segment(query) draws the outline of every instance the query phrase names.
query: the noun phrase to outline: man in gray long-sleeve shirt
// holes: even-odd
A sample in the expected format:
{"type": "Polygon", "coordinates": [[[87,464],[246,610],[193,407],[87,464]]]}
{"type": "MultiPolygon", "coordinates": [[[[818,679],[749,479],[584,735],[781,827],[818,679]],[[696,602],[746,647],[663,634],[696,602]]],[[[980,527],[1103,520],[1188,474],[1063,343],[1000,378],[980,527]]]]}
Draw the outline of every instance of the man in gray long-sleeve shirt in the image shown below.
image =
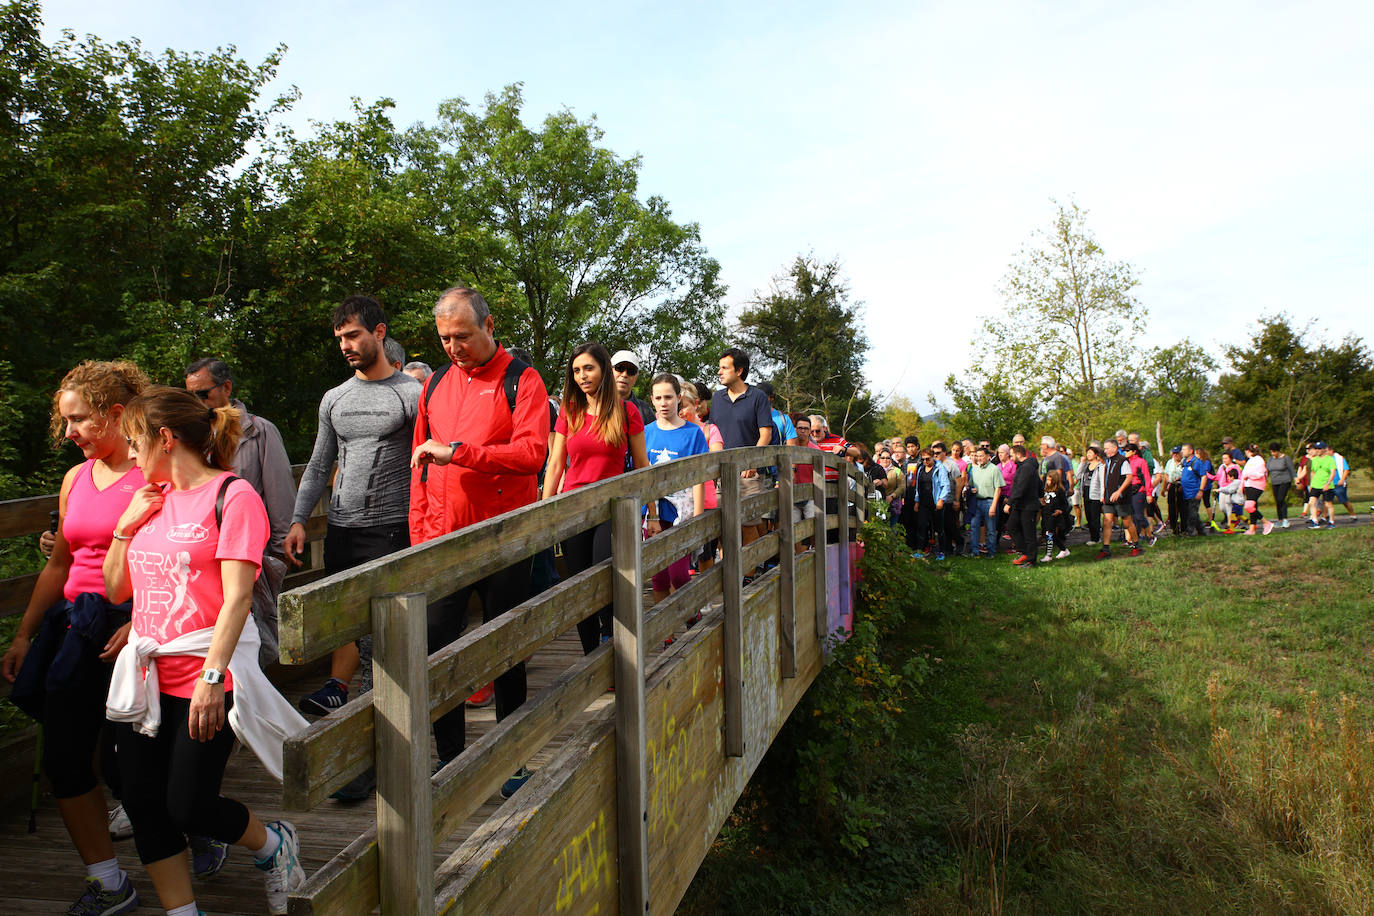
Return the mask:
{"type": "MultiPolygon", "coordinates": [[[[332,465],[338,466],[329,505],[324,554],[325,571],[333,574],[409,546],[408,522],[411,440],[422,387],[415,379],[397,370],[385,359],[386,318],[379,304],[368,296],[350,296],[333,312],[334,336],[355,375],[326,393],[320,404],[318,431],[312,455],[302,477],[285,546],[288,559],[297,565],[306,540],[304,525],[327,484],[332,465]]],[[[335,650],[327,685],[300,701],[303,711],[321,716],[341,707],[348,697],[348,684],[360,661],[359,650],[351,646],[335,650]]],[[[340,798],[365,798],[371,787],[367,778],[342,789],[340,798]]],[[[370,636],[361,640],[364,691],[370,686],[370,636]]]]}

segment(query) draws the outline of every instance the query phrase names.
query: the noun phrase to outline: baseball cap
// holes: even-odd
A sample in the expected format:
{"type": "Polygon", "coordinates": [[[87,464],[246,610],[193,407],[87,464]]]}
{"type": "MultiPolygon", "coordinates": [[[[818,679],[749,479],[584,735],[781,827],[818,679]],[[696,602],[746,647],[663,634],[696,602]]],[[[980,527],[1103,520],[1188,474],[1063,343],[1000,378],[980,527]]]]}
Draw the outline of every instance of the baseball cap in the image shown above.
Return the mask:
{"type": "Polygon", "coordinates": [[[1319,441],[1315,443],[1313,447],[1319,449],[1325,449],[1329,446],[1323,441],[1319,441]]]}
{"type": "Polygon", "coordinates": [[[1233,437],[1227,436],[1222,439],[1223,444],[1234,443],[1233,437]]]}
{"type": "Polygon", "coordinates": [[[1175,454],[1180,454],[1182,450],[1180,446],[1173,446],[1170,451],[1175,454]]]}
{"type": "Polygon", "coordinates": [[[643,362],[637,354],[632,351],[622,349],[615,352],[611,358],[611,363],[612,367],[625,363],[632,364],[637,370],[642,366],[643,362]]]}

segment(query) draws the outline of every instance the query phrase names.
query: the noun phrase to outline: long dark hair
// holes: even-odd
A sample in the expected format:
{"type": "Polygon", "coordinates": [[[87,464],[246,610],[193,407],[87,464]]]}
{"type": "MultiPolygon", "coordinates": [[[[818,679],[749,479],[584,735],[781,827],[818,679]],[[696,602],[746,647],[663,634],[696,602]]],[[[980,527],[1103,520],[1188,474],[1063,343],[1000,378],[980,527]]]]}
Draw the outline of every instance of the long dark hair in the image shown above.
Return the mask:
{"type": "Polygon", "coordinates": [[[598,411],[592,428],[595,435],[608,445],[619,448],[627,442],[627,425],[616,385],[608,351],[598,342],[586,342],[575,348],[569,358],[565,371],[565,382],[561,408],[571,435],[581,428],[589,408],[588,399],[574,379],[573,363],[578,356],[588,355],[598,364],[602,372],[601,382],[593,397],[598,411]]]}

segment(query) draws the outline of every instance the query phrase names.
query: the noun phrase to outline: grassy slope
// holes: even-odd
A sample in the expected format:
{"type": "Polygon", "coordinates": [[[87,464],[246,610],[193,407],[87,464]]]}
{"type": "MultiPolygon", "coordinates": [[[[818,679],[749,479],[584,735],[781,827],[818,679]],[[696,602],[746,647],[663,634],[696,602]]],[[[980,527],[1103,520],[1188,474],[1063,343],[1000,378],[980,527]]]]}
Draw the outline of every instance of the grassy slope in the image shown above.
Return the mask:
{"type": "MultiPolygon", "coordinates": [[[[1020,570],[1003,560],[922,565],[914,590],[923,612],[897,638],[903,652],[929,656],[932,675],[902,717],[898,740],[885,744],[878,789],[893,812],[875,832],[872,849],[853,858],[816,840],[817,823],[773,787],[747,793],[684,902],[689,913],[1235,912],[1368,912],[1374,895],[1374,740],[1366,700],[1374,694],[1374,628],[1369,621],[1374,578],[1374,526],[1161,543],[1142,558],[1093,562],[1086,547],[1044,569],[1020,570]]],[[[777,781],[796,761],[770,755],[761,777],[777,781]]]]}

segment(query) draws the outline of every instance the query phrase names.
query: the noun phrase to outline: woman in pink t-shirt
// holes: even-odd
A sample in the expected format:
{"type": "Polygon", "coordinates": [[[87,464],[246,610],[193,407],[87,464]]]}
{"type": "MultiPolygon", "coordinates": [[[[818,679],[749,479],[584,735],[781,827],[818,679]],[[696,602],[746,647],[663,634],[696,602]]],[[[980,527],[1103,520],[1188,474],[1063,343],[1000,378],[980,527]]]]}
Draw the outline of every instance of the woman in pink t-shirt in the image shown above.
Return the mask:
{"type": "MultiPolygon", "coordinates": [[[[617,391],[608,353],[600,343],[584,343],[574,350],[565,373],[564,391],[546,471],[542,495],[544,499],[623,473],[627,452],[633,457],[634,469],[648,466],[642,415],[637,408],[627,409],[617,391]]],[[[609,520],[563,541],[564,562],[571,575],[582,571],[612,555],[609,520]]],[[[600,608],[577,625],[585,655],[591,653],[610,632],[611,616],[608,608],[600,608]]]]}
{"type": "Polygon", "coordinates": [[[168,650],[151,658],[158,680],[161,723],[151,737],[128,722],[116,723],[119,766],[124,784],[124,805],[133,826],[136,848],[166,910],[195,904],[185,854],[187,833],[249,848],[266,876],[269,910],[285,914],[287,893],[304,882],[294,827],[283,820],[265,825],[242,804],[219,794],[234,735],[226,726],[236,684],[227,669],[244,657],[234,653],[250,613],[253,585],[269,535],[266,508],[250,484],[229,474],[240,433],[240,413],[231,407],[213,409],[186,390],[154,386],[129,403],[122,420],[129,447],[149,483],[137,492],[115,527],[103,570],[109,596],[133,600],[131,639],[151,639],[160,646],[209,638],[199,649],[168,650]]]}
{"type": "MultiPolygon", "coordinates": [[[[723,438],[718,428],[701,417],[702,411],[709,413],[709,399],[702,397],[698,388],[693,383],[683,383],[682,388],[680,416],[698,426],[706,436],[709,451],[724,451],[723,438]]],[[[714,563],[719,538],[714,538],[705,544],[697,558],[696,564],[699,571],[711,568],[714,563]]],[[[715,481],[708,480],[704,482],[704,507],[706,511],[717,508],[718,498],[715,481]]]]}
{"type": "Polygon", "coordinates": [[[40,574],[13,641],[0,664],[4,678],[16,683],[13,701],[45,724],[43,764],[69,835],[87,868],[89,882],[80,904],[102,901],[108,906],[137,905],[137,894],[118,864],[107,825],[105,800],[92,764],[99,744],[105,777],[117,794],[111,732],[105,727],[105,698],[111,678],[111,663],[128,638],[129,606],[107,601],[102,565],[115,524],[144,480],[130,454],[119,425],[125,406],[149,384],[146,376],[131,362],[84,362],[65,376],[54,399],[52,421],[55,446],[67,439],[79,448],[86,460],[67,471],[59,495],[59,523],[52,552],[40,574]]]}

